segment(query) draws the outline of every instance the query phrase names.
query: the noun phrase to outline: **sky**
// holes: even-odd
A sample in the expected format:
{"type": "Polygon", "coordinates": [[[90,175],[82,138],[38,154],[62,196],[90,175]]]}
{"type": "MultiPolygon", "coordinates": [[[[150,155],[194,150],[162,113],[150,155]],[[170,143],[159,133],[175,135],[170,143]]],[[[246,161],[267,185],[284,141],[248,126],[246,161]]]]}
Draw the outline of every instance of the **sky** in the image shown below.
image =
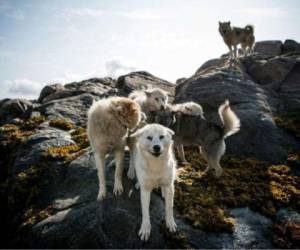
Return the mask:
{"type": "Polygon", "coordinates": [[[233,25],[242,27],[248,24],[254,24],[256,40],[277,40],[294,39],[300,42],[300,0],[230,0],[224,1],[212,0],[208,1],[200,0],[0,0],[0,98],[37,98],[42,87],[48,84],[60,82],[64,83],[83,80],[88,78],[109,76],[114,78],[132,71],[145,70],[156,76],[172,82],[181,77],[189,77],[206,61],[228,52],[218,32],[218,21],[225,21],[230,20],[233,25]]]}

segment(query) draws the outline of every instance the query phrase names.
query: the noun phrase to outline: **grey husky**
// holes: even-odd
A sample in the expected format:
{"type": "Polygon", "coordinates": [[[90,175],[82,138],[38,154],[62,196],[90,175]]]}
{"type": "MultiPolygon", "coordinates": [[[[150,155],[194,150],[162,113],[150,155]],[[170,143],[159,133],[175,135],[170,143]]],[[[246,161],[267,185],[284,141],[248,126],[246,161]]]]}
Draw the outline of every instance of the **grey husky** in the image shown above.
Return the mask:
{"type": "MultiPolygon", "coordinates": [[[[212,168],[215,172],[215,176],[219,178],[222,174],[222,169],[220,165],[220,158],[224,155],[226,146],[225,145],[225,139],[239,131],[240,127],[240,120],[232,110],[227,99],[218,109],[219,115],[223,126],[220,126],[212,122],[207,121],[203,115],[197,115],[199,116],[185,114],[179,111],[174,111],[170,109],[156,112],[154,115],[155,122],[159,123],[173,130],[175,134],[173,138],[177,147],[181,145],[186,146],[200,146],[200,151],[205,160],[207,161],[208,165],[205,171],[206,172],[212,168]]],[[[178,154],[181,158],[182,155],[178,154]]]]}

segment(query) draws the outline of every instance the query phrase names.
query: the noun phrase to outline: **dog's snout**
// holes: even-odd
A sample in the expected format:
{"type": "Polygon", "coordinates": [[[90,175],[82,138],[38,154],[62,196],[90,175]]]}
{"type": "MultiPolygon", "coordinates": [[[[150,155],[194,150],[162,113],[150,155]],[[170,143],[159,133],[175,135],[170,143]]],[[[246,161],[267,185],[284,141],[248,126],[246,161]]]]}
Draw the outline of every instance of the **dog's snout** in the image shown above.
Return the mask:
{"type": "Polygon", "coordinates": [[[159,153],[161,149],[162,148],[158,145],[155,145],[154,144],[153,149],[155,153],[159,153]]]}
{"type": "Polygon", "coordinates": [[[165,108],[162,104],[160,108],[162,110],[164,110],[165,108]]]}

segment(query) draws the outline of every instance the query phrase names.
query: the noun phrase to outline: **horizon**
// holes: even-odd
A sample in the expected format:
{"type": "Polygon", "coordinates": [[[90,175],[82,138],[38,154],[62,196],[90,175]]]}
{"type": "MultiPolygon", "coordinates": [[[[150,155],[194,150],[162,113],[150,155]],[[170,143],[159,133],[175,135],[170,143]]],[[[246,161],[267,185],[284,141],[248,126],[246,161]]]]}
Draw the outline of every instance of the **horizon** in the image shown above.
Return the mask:
{"type": "Polygon", "coordinates": [[[19,1],[0,0],[0,80],[2,87],[0,98],[37,98],[40,91],[45,85],[58,82],[65,83],[84,80],[95,77],[109,77],[116,78],[121,75],[134,71],[146,71],[162,79],[175,83],[176,79],[190,76],[205,62],[210,59],[219,57],[229,51],[218,32],[218,21],[230,21],[235,26],[243,27],[248,24],[254,24],[256,41],[293,39],[299,42],[300,34],[299,26],[300,18],[298,14],[300,9],[300,2],[296,0],[280,1],[263,0],[243,1],[232,0],[229,4],[219,0],[205,2],[197,0],[131,1],[61,0],[46,1],[30,0],[19,1]]]}

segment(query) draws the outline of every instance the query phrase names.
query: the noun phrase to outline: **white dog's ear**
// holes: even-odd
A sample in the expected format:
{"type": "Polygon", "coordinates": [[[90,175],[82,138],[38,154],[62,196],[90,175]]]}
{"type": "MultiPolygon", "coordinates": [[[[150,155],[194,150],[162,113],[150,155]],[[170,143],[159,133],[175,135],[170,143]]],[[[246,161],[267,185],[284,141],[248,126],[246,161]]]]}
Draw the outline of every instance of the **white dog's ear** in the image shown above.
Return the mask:
{"type": "Polygon", "coordinates": [[[144,129],[144,127],[140,129],[139,129],[134,133],[129,136],[129,137],[133,138],[137,138],[138,137],[143,133],[144,129]]]}
{"type": "Polygon", "coordinates": [[[172,136],[176,133],[172,130],[168,128],[167,127],[167,132],[172,136]]]}

